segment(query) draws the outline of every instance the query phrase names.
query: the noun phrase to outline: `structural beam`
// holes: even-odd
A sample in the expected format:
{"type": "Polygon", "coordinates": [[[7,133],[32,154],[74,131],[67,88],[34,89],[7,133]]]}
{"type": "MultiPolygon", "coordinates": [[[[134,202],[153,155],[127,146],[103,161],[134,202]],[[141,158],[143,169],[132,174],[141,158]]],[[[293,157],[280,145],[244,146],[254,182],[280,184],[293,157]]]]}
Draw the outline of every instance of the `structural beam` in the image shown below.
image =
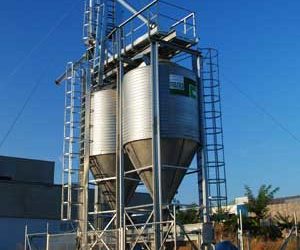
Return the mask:
{"type": "MultiPolygon", "coordinates": [[[[79,60],[73,63],[74,70],[75,69],[79,67],[84,63],[86,62],[87,58],[87,53],[84,53],[79,60]]],[[[60,85],[65,79],[66,81],[66,78],[69,72],[66,71],[58,77],[56,78],[55,83],[56,85],[60,85]]]]}
{"type": "MultiPolygon", "coordinates": [[[[138,14],[138,11],[131,5],[126,1],[124,0],[117,0],[117,2],[118,2],[129,11],[133,14],[136,15],[134,14],[138,14]]],[[[148,20],[142,15],[140,14],[136,16],[138,17],[138,18],[146,24],[148,25],[148,20]]]]}
{"type": "Polygon", "coordinates": [[[161,159],[160,136],[160,125],[159,102],[159,69],[158,46],[158,42],[151,42],[151,72],[152,80],[151,78],[152,88],[152,160],[153,182],[153,202],[155,230],[154,231],[154,249],[159,250],[161,247],[161,223],[162,217],[161,180],[161,159]]]}
{"type": "Polygon", "coordinates": [[[81,166],[80,191],[79,189],[80,194],[79,199],[81,206],[79,225],[80,234],[81,240],[81,250],[88,250],[88,239],[87,234],[88,230],[87,225],[88,227],[88,183],[89,179],[90,147],[90,99],[89,82],[88,78],[90,73],[84,72],[83,85],[83,95],[85,95],[85,103],[84,134],[84,159],[83,166],[81,166]]]}
{"type": "Polygon", "coordinates": [[[117,80],[117,129],[116,133],[117,137],[116,152],[117,152],[116,157],[117,157],[116,161],[117,185],[117,216],[117,225],[119,230],[118,247],[116,247],[120,250],[125,250],[125,221],[124,223],[125,215],[125,211],[124,206],[125,202],[124,191],[125,193],[124,186],[125,188],[124,181],[125,176],[124,171],[124,160],[123,141],[122,110],[123,100],[122,95],[123,91],[122,84],[123,76],[124,72],[123,67],[123,63],[121,57],[121,44],[122,46],[121,37],[121,30],[117,30],[118,48],[118,56],[119,60],[117,80]]]}

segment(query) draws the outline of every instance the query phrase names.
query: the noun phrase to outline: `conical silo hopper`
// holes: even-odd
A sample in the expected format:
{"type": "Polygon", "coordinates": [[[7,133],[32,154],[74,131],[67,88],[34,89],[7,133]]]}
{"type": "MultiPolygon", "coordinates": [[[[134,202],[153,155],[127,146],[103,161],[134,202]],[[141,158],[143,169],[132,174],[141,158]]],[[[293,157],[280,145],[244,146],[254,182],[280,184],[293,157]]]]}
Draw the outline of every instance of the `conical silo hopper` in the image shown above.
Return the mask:
{"type": "MultiPolygon", "coordinates": [[[[92,93],[91,98],[91,122],[90,135],[91,141],[90,145],[91,167],[91,171],[95,179],[115,177],[116,175],[116,90],[112,89],[107,89],[98,91],[92,93]]],[[[116,202],[116,180],[109,180],[98,183],[99,189],[105,200],[109,205],[111,209],[115,208],[116,202]]],[[[138,183],[131,180],[125,180],[125,202],[128,203],[134,192],[138,183]]],[[[133,167],[127,155],[124,156],[124,166],[125,170],[132,170],[133,167]]],[[[130,177],[135,179],[139,177],[134,172],[130,177]]]]}
{"type": "MultiPolygon", "coordinates": [[[[162,171],[161,175],[162,191],[162,202],[166,204],[171,202],[194,156],[200,145],[199,138],[199,128],[197,92],[197,83],[195,73],[190,70],[173,63],[167,62],[160,62],[159,67],[159,89],[160,111],[161,161],[162,171]]],[[[123,138],[125,150],[136,169],[142,169],[152,165],[152,97],[151,66],[141,66],[125,74],[123,84],[123,138]]],[[[153,194],[153,174],[151,169],[139,171],[139,175],[151,194],[153,194]]]]}

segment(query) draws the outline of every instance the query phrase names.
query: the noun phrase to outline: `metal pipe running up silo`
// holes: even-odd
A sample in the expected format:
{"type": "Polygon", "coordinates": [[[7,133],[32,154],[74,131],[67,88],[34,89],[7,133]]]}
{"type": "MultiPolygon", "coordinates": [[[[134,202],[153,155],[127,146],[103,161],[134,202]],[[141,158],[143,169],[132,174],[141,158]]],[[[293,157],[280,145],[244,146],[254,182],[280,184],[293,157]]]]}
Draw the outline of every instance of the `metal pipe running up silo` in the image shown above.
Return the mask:
{"type": "Polygon", "coordinates": [[[117,176],[117,209],[118,207],[117,216],[117,225],[119,229],[118,248],[121,250],[125,250],[126,246],[125,227],[125,210],[124,206],[125,200],[124,187],[125,183],[124,178],[124,162],[123,139],[123,122],[122,124],[123,115],[122,111],[123,99],[122,95],[123,91],[122,83],[124,71],[123,66],[123,62],[121,58],[122,43],[121,42],[121,32],[120,28],[117,32],[118,46],[118,55],[119,61],[118,65],[117,86],[117,134],[116,139],[117,137],[117,152],[116,150],[117,156],[116,164],[117,172],[116,170],[117,176]]]}
{"type": "Polygon", "coordinates": [[[207,168],[206,164],[207,160],[206,147],[207,144],[205,136],[205,128],[204,111],[205,113],[204,107],[203,92],[203,88],[201,78],[201,59],[200,55],[193,55],[193,70],[197,73],[198,89],[199,97],[198,101],[199,119],[199,128],[200,140],[202,143],[202,148],[199,149],[197,153],[197,164],[198,170],[200,174],[198,174],[198,181],[200,185],[202,196],[198,198],[200,199],[199,203],[203,205],[203,213],[202,211],[203,218],[203,222],[206,223],[210,221],[209,214],[208,189],[207,176],[207,168]]]}
{"type": "Polygon", "coordinates": [[[118,2],[133,14],[136,15],[134,14],[138,14],[137,17],[146,24],[148,24],[148,20],[142,15],[137,13],[139,12],[132,6],[127,2],[124,0],[115,0],[118,2]]]}
{"type": "Polygon", "coordinates": [[[155,227],[154,232],[154,240],[155,250],[161,249],[161,229],[162,209],[162,205],[161,174],[161,163],[160,132],[160,124],[159,101],[159,73],[158,69],[159,65],[158,50],[158,42],[151,42],[151,70],[152,98],[152,154],[153,188],[153,194],[154,216],[155,227]]]}

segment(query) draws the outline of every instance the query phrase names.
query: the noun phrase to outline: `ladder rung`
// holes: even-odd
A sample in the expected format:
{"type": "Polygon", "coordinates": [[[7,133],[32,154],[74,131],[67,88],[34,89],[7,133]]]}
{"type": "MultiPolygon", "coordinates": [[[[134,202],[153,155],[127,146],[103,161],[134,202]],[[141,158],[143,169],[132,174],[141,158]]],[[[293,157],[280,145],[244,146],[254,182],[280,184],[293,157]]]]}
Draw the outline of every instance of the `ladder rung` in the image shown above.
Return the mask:
{"type": "Polygon", "coordinates": [[[68,121],[64,123],[67,124],[80,124],[80,121],[71,121],[73,122],[68,121]]]}
{"type": "Polygon", "coordinates": [[[72,206],[81,206],[83,204],[81,203],[71,203],[72,206]]]}
{"type": "Polygon", "coordinates": [[[81,91],[71,90],[72,91],[67,91],[66,94],[68,94],[75,93],[73,94],[77,93],[81,93],[81,91]]]}
{"type": "Polygon", "coordinates": [[[71,153],[65,153],[63,154],[67,156],[68,155],[79,155],[79,153],[69,152],[71,153]]]}
{"type": "Polygon", "coordinates": [[[80,139],[80,137],[66,137],[63,139],[68,140],[80,139]]]}
{"type": "Polygon", "coordinates": [[[81,106],[66,106],[65,109],[68,109],[75,108],[73,109],[77,108],[81,108],[81,106]]]}
{"type": "Polygon", "coordinates": [[[74,172],[78,172],[81,170],[79,169],[64,169],[64,172],[71,172],[71,174],[76,173],[74,172]]]}

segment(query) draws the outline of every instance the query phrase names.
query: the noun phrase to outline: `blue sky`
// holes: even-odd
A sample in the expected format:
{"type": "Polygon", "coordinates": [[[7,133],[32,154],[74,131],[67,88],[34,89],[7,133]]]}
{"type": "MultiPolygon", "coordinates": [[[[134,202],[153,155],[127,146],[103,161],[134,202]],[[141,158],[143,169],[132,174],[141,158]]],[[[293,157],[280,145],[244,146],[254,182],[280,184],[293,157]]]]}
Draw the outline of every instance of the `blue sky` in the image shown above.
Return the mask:
{"type": "MultiPolygon", "coordinates": [[[[299,194],[300,158],[300,143],[293,138],[260,109],[263,108],[297,137],[300,138],[299,98],[300,94],[300,34],[299,30],[300,20],[299,12],[300,4],[298,0],[285,1],[281,0],[229,0],[225,1],[213,0],[198,0],[180,1],[173,1],[195,11],[198,16],[198,32],[201,39],[201,47],[218,47],[220,58],[220,68],[222,88],[223,114],[228,190],[230,199],[235,196],[243,195],[245,183],[255,189],[265,183],[280,187],[278,196],[299,194]],[[246,98],[240,91],[247,94],[246,98]],[[260,106],[254,106],[253,101],[260,106]]],[[[0,139],[4,136],[36,81],[42,81],[6,142],[0,149],[0,154],[5,155],[52,160],[57,163],[57,176],[60,176],[60,156],[62,152],[63,124],[63,109],[64,89],[53,84],[55,77],[63,71],[67,61],[75,59],[83,52],[82,35],[83,0],[59,0],[45,1],[29,0],[23,1],[11,0],[2,2],[0,12],[0,31],[1,35],[0,48],[1,59],[0,64],[0,139]],[[67,13],[66,18],[60,19],[67,13]]],[[[190,183],[196,181],[190,177],[184,181],[181,190],[184,191],[178,198],[185,203],[196,199],[196,192],[189,191],[190,183]]]]}

